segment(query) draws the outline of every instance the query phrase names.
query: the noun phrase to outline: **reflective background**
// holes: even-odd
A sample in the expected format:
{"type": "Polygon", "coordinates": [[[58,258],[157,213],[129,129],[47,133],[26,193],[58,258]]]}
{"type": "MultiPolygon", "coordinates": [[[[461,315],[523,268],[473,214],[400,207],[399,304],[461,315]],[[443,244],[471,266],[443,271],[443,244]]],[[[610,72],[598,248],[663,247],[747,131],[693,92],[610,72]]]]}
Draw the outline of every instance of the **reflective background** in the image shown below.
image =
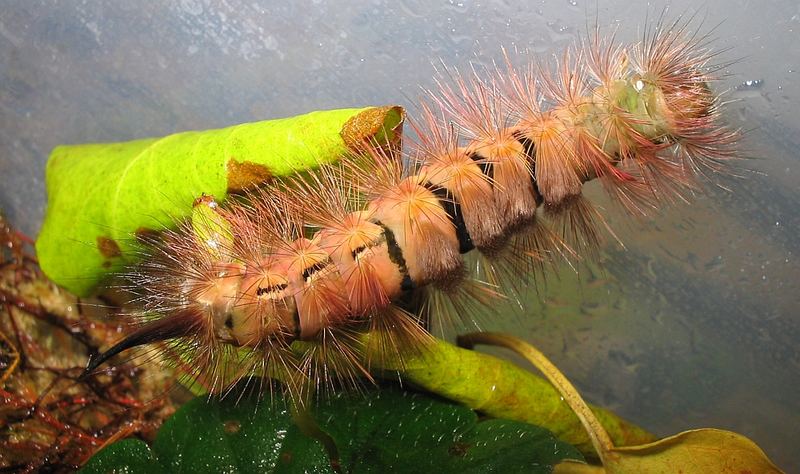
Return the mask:
{"type": "MultiPolygon", "coordinates": [[[[694,427],[712,426],[737,430],[755,439],[784,470],[800,470],[793,440],[800,436],[800,268],[796,262],[800,251],[800,80],[800,6],[790,0],[768,2],[709,0],[698,10],[695,1],[653,2],[563,0],[530,2],[492,1],[259,2],[217,1],[85,2],[6,0],[0,14],[0,206],[16,226],[35,236],[44,210],[44,163],[55,144],[123,140],[297,114],[318,109],[397,103],[412,109],[420,87],[432,87],[434,68],[440,59],[456,68],[499,59],[500,47],[527,49],[543,58],[559,52],[597,22],[607,31],[617,25],[620,39],[637,39],[645,23],[668,7],[667,18],[696,13],[699,29],[712,32],[722,61],[735,61],[717,90],[728,90],[727,120],[745,129],[743,177],[723,182],[730,192],[713,186],[690,205],[679,206],[640,222],[627,222],[614,208],[606,206],[608,218],[627,248],[608,240],[602,270],[561,271],[540,294],[521,295],[526,314],[511,309],[487,316],[491,329],[520,331],[549,354],[589,398],[663,435],[694,427]]],[[[600,204],[606,203],[598,188],[587,193],[600,204]]]]}

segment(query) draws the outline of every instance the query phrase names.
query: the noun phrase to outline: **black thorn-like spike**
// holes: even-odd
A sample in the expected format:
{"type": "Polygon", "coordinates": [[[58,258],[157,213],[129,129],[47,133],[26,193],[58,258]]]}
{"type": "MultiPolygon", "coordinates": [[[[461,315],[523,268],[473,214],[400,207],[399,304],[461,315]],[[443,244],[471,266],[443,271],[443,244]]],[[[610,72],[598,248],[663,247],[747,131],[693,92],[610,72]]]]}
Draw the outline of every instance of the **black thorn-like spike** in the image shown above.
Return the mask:
{"type": "Polygon", "coordinates": [[[86,367],[79,378],[83,379],[89,376],[103,363],[118,354],[133,347],[195,334],[203,323],[202,314],[196,311],[184,310],[178,313],[149,322],[104,352],[92,355],[86,367]]]}

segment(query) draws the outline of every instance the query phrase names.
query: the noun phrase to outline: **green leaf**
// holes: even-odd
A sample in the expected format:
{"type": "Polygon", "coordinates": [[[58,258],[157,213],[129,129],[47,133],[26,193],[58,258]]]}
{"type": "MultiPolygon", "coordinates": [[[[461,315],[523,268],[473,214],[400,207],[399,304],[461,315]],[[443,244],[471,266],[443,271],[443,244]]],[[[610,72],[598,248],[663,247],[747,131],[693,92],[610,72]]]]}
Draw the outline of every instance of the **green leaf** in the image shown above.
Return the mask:
{"type": "Polygon", "coordinates": [[[371,393],[368,399],[340,396],[318,408],[316,417],[321,429],[332,437],[337,446],[343,471],[352,473],[391,472],[438,472],[445,473],[502,472],[550,473],[552,465],[564,459],[581,459],[581,455],[571,446],[555,439],[550,431],[531,425],[513,421],[493,419],[479,422],[476,413],[467,408],[422,395],[398,390],[386,389],[371,393]]]}
{"type": "Polygon", "coordinates": [[[199,397],[184,405],[162,426],[152,447],[153,456],[159,460],[146,463],[141,459],[151,459],[149,450],[140,441],[138,447],[132,447],[131,439],[116,443],[98,453],[84,468],[82,472],[108,472],[112,470],[119,472],[149,472],[191,472],[292,473],[301,472],[332,473],[327,455],[318,442],[302,434],[286,411],[269,406],[269,402],[247,397],[236,403],[237,397],[233,396],[220,401],[199,397]]]}
{"type": "MultiPolygon", "coordinates": [[[[547,430],[523,423],[501,420],[478,421],[476,414],[467,408],[423,395],[387,388],[354,395],[340,395],[316,405],[311,412],[320,429],[331,437],[338,453],[341,472],[354,473],[381,472],[428,472],[434,468],[444,473],[495,472],[549,473],[554,465],[564,459],[582,459],[577,450],[565,443],[557,441],[547,430]]],[[[334,472],[328,457],[320,442],[303,434],[278,398],[270,403],[250,396],[237,401],[236,395],[219,401],[198,397],[180,408],[160,429],[151,451],[140,441],[124,440],[102,450],[84,467],[83,472],[258,472],[281,473],[304,472],[327,473],[334,472]]]]}
{"type": "Polygon", "coordinates": [[[136,439],[125,439],[97,452],[80,472],[84,474],[107,474],[111,473],[142,474],[155,474],[168,472],[154,457],[150,449],[143,441],[136,439]]]}
{"type": "MultiPolygon", "coordinates": [[[[399,372],[403,381],[495,418],[514,420],[543,427],[553,432],[559,439],[577,447],[585,455],[594,456],[594,449],[589,437],[578,418],[558,391],[544,379],[508,361],[486,354],[458,347],[444,341],[436,340],[424,350],[407,354],[402,361],[387,359],[382,360],[380,368],[374,363],[372,369],[399,372]]],[[[656,440],[653,435],[603,408],[591,407],[593,411],[616,444],[621,445],[643,444],[656,440]]]]}
{"type": "Polygon", "coordinates": [[[162,137],[119,143],[58,146],[54,149],[48,161],[46,173],[48,205],[44,222],[36,246],[41,268],[56,283],[81,296],[91,293],[109,272],[117,271],[132,259],[136,236],[162,229],[190,213],[194,199],[208,193],[221,202],[229,194],[283,176],[339,159],[348,149],[370,138],[393,141],[398,138],[404,115],[401,107],[374,108],[321,111],[290,118],[242,124],[218,130],[184,132],[162,137]]]}
{"type": "Polygon", "coordinates": [[[280,473],[312,471],[317,472],[333,472],[328,467],[328,458],[320,444],[302,434],[286,410],[270,406],[268,401],[247,398],[237,404],[235,395],[220,401],[210,401],[206,398],[198,397],[183,407],[162,426],[153,445],[153,449],[170,472],[269,472],[280,473]]]}

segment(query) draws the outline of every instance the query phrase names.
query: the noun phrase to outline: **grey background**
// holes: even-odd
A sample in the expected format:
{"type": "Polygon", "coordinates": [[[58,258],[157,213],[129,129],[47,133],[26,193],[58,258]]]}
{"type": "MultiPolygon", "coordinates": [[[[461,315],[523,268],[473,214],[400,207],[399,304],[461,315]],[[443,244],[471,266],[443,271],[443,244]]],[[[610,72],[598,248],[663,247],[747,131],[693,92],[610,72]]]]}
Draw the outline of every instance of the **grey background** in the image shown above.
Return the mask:
{"type": "MultiPolygon", "coordinates": [[[[15,225],[35,236],[43,214],[45,196],[43,171],[48,153],[57,144],[124,140],[302,113],[319,109],[396,102],[412,109],[420,87],[431,87],[436,62],[464,68],[471,60],[487,64],[500,57],[500,47],[527,49],[542,58],[559,52],[597,22],[607,31],[617,25],[620,39],[635,39],[647,21],[668,8],[667,17],[696,13],[704,31],[712,30],[723,61],[736,61],[716,89],[727,91],[726,119],[747,131],[742,154],[751,157],[742,178],[726,182],[729,192],[712,186],[690,206],[677,206],[647,220],[631,223],[609,206],[606,214],[627,247],[608,243],[603,270],[562,271],[541,294],[520,295],[524,312],[511,303],[503,312],[485,316],[488,329],[520,331],[552,357],[592,401],[607,406],[663,435],[702,425],[732,429],[753,437],[785,470],[800,471],[795,449],[800,430],[800,358],[796,344],[800,341],[799,195],[800,99],[800,7],[793,1],[632,2],[628,1],[383,1],[363,2],[176,1],[108,2],[40,0],[0,1],[0,206],[15,225]]],[[[597,188],[587,193],[607,205],[597,188]]]]}

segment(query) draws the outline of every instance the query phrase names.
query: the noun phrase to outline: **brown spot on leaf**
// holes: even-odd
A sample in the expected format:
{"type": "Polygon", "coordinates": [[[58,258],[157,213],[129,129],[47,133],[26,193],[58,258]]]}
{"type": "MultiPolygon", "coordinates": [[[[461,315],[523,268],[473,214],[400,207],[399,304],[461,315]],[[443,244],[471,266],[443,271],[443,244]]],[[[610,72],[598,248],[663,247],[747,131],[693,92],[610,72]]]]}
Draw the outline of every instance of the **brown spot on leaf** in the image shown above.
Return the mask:
{"type": "MultiPolygon", "coordinates": [[[[193,202],[193,207],[196,207],[200,205],[210,205],[211,203],[215,203],[215,199],[213,195],[203,193],[201,196],[196,198],[193,202]]],[[[230,170],[230,165],[229,168],[230,170]]]]}
{"type": "Polygon", "coordinates": [[[235,193],[259,186],[268,182],[273,178],[272,174],[266,166],[248,161],[238,162],[234,159],[230,159],[227,164],[227,187],[229,192],[235,193]]]}
{"type": "Polygon", "coordinates": [[[348,148],[358,151],[366,144],[372,146],[376,145],[399,149],[401,145],[402,127],[405,117],[405,110],[399,106],[385,106],[366,109],[347,120],[341,129],[340,134],[348,148]]]}
{"type": "Polygon", "coordinates": [[[107,258],[112,258],[121,256],[121,251],[119,246],[116,241],[108,237],[102,236],[97,236],[97,245],[98,249],[103,256],[107,258]]]}
{"type": "Polygon", "coordinates": [[[458,457],[465,457],[470,447],[470,444],[458,441],[454,443],[448,450],[448,452],[451,456],[458,457]]]}
{"type": "Polygon", "coordinates": [[[228,434],[234,434],[239,432],[241,428],[241,424],[239,421],[235,420],[229,420],[224,423],[223,427],[224,431],[228,434]]]}

